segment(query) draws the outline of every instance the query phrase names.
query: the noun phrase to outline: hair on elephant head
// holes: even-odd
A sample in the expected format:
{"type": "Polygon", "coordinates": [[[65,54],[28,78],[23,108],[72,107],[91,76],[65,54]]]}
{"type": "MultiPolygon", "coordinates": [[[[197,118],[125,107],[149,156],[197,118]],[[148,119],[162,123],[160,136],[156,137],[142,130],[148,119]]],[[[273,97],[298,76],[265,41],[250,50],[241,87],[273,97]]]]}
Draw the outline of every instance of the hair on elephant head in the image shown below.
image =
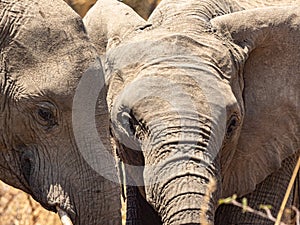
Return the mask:
{"type": "MultiPolygon", "coordinates": [[[[212,195],[208,204],[207,217],[211,223],[221,223],[225,220],[224,215],[231,219],[227,224],[268,224],[268,221],[246,214],[239,217],[234,209],[228,208],[216,213],[217,199],[237,193],[240,197],[246,195],[252,205],[263,203],[274,205],[273,212],[277,211],[296,159],[300,146],[299,90],[300,85],[299,72],[300,9],[298,5],[288,6],[287,2],[279,2],[272,6],[267,2],[209,0],[205,1],[188,0],[184,1],[164,0],[157,7],[147,23],[139,18],[135,13],[121,3],[114,1],[102,0],[97,2],[84,19],[89,34],[105,59],[105,77],[109,87],[107,99],[112,123],[112,134],[118,148],[118,154],[124,163],[128,189],[136,185],[140,195],[150,204],[163,224],[200,224],[200,211],[210,178],[217,180],[216,192],[212,195]]],[[[127,213],[129,220],[135,219],[141,221],[141,217],[134,218],[130,215],[131,211],[127,213]]],[[[137,209],[137,214],[143,213],[143,209],[137,209]]],[[[144,218],[149,214],[145,211],[144,218]]]]}
{"type": "MultiPolygon", "coordinates": [[[[86,161],[88,156],[92,159],[98,159],[91,153],[100,150],[93,148],[91,131],[82,119],[89,108],[93,108],[93,119],[97,116],[96,133],[96,141],[102,140],[103,145],[109,148],[108,137],[108,120],[107,105],[105,99],[106,91],[97,92],[98,104],[95,111],[95,103],[90,105],[84,91],[78,91],[79,85],[89,91],[98,90],[103,79],[102,67],[93,46],[88,40],[82,20],[63,1],[53,0],[49,1],[45,0],[33,1],[26,0],[22,1],[0,1],[0,58],[0,110],[0,179],[30,194],[46,208],[54,211],[58,208],[68,214],[74,224],[121,224],[120,212],[119,185],[106,179],[96,169],[97,162],[86,161]],[[94,82],[85,82],[83,86],[81,81],[85,78],[94,82]]],[[[111,180],[118,179],[113,160],[109,168],[98,167],[110,171],[111,180]]]]}

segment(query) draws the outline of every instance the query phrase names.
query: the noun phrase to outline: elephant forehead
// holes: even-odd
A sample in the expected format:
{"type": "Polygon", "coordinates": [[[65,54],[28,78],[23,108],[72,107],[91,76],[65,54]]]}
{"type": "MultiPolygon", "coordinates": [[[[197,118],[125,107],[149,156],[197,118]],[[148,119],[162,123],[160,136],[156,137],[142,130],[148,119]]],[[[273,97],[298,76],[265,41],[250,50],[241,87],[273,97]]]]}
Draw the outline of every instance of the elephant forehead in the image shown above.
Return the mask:
{"type": "Polygon", "coordinates": [[[52,97],[57,95],[64,97],[72,96],[81,76],[93,61],[96,57],[96,53],[88,39],[82,22],[79,16],[62,1],[33,0],[35,1],[23,0],[25,1],[6,1],[0,2],[0,11],[3,16],[0,20],[0,31],[1,35],[0,42],[1,72],[5,73],[5,79],[10,81],[11,91],[15,98],[42,96],[52,97]]]}
{"type": "Polygon", "coordinates": [[[74,12],[64,3],[60,1],[48,1],[44,0],[38,1],[31,1],[26,0],[22,1],[4,1],[0,3],[0,12],[2,16],[0,19],[0,48],[1,62],[5,61],[6,72],[12,72],[22,70],[31,67],[35,67],[40,63],[53,60],[61,61],[66,60],[71,60],[75,63],[80,60],[84,61],[89,56],[84,52],[91,52],[93,51],[85,32],[84,26],[79,16],[74,12]],[[68,55],[69,59],[66,59],[65,55],[68,55]]]}
{"type": "Polygon", "coordinates": [[[133,76],[140,68],[151,64],[153,65],[168,61],[173,61],[177,60],[177,67],[180,67],[179,63],[187,63],[196,65],[199,60],[204,61],[204,60],[213,64],[220,69],[221,74],[229,80],[231,75],[236,74],[235,62],[232,61],[232,52],[229,46],[226,46],[222,40],[219,40],[217,36],[209,33],[200,33],[197,37],[189,34],[182,34],[178,33],[174,34],[163,31],[161,33],[157,32],[135,37],[134,39],[108,52],[107,62],[109,62],[107,65],[107,79],[110,79],[110,72],[116,70],[122,71],[125,68],[136,69],[130,73],[122,73],[122,79],[125,80],[133,76]]]}
{"type": "Polygon", "coordinates": [[[58,64],[63,63],[66,61],[72,61],[75,68],[76,64],[84,62],[89,58],[95,58],[96,53],[87,39],[86,34],[77,32],[69,29],[70,34],[61,28],[55,28],[51,27],[47,24],[39,23],[29,29],[21,29],[17,37],[13,38],[9,45],[4,47],[0,55],[5,59],[9,71],[14,70],[22,70],[25,68],[36,67],[40,64],[45,64],[46,62],[53,61],[58,64]]]}
{"type": "Polygon", "coordinates": [[[39,68],[35,68],[32,70],[25,70],[18,80],[20,80],[21,86],[25,89],[28,94],[31,93],[33,94],[35,92],[48,94],[52,93],[61,94],[65,93],[66,95],[73,92],[77,85],[82,74],[82,73],[77,71],[67,62],[48,62],[40,64],[39,68]]]}
{"type": "Polygon", "coordinates": [[[28,98],[34,98],[35,96],[39,98],[49,98],[58,101],[72,101],[75,94],[78,86],[83,76],[85,76],[87,71],[89,71],[92,66],[95,74],[101,71],[100,61],[95,58],[90,58],[85,61],[87,62],[73,62],[67,55],[66,58],[61,58],[57,60],[49,60],[45,62],[36,64],[35,67],[25,69],[15,72],[13,78],[15,80],[15,84],[17,88],[14,89],[15,93],[13,93],[15,99],[28,98]]]}
{"type": "Polygon", "coordinates": [[[207,65],[198,62],[197,65],[184,64],[179,67],[175,67],[171,62],[164,65],[154,66],[141,71],[133,81],[125,85],[118,98],[126,105],[132,108],[136,107],[141,108],[137,105],[143,104],[148,101],[164,102],[167,104],[163,104],[168,108],[172,107],[176,111],[188,110],[192,112],[197,112],[203,115],[219,118],[221,116],[226,116],[225,108],[229,101],[226,95],[231,92],[229,85],[221,81],[213,70],[207,65]]]}

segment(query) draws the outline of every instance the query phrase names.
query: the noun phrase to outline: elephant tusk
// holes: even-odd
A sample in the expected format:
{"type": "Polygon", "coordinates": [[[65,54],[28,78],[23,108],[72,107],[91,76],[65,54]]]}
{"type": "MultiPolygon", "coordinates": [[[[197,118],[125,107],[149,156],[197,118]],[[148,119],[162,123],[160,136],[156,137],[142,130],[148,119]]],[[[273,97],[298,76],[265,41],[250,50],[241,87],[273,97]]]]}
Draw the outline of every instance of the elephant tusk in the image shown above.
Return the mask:
{"type": "Polygon", "coordinates": [[[56,205],[57,212],[59,216],[62,223],[62,225],[73,225],[73,224],[70,218],[66,212],[61,209],[57,206],[56,205]]]}

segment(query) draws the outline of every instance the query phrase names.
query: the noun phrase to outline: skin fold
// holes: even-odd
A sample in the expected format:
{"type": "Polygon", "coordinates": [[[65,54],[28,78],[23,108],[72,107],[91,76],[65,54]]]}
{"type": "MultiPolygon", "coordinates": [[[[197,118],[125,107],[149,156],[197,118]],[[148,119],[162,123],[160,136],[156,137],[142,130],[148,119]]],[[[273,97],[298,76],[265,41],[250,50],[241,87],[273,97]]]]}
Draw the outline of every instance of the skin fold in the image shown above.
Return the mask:
{"type": "MultiPolygon", "coordinates": [[[[271,1],[191,0],[181,1],[163,0],[151,15],[149,20],[145,21],[123,4],[116,1],[103,0],[97,2],[84,19],[87,30],[103,61],[108,92],[107,99],[111,120],[111,130],[118,156],[124,165],[123,176],[126,180],[127,200],[127,224],[205,224],[200,219],[200,210],[204,210],[208,224],[272,224],[274,223],[249,213],[239,216],[235,207],[222,206],[217,209],[217,199],[237,193],[239,197],[246,196],[252,207],[258,207],[260,203],[273,205],[272,213],[276,215],[298,156],[300,147],[299,86],[299,73],[300,7],[293,1],[274,1],[273,7],[271,1]],[[216,191],[209,195],[210,201],[204,204],[203,197],[208,191],[208,184],[213,177],[216,182],[216,191]],[[207,205],[206,209],[202,209],[202,205],[207,205]]],[[[288,205],[293,201],[292,195],[288,205]]]]}
{"type": "MultiPolygon", "coordinates": [[[[94,157],[90,150],[92,141],[84,138],[75,138],[76,133],[90,133],[75,122],[81,118],[73,115],[81,115],[87,107],[83,108],[74,105],[76,90],[82,78],[99,74],[102,80],[102,69],[95,49],[89,41],[81,19],[64,1],[47,0],[31,1],[23,0],[21,1],[0,1],[0,50],[0,105],[1,109],[0,118],[0,179],[9,184],[30,194],[47,209],[54,211],[59,210],[67,224],[71,223],[78,225],[121,224],[120,205],[120,190],[119,185],[104,178],[86,159],[86,155],[91,154],[90,158],[94,157]]],[[[98,104],[96,108],[97,128],[104,147],[100,150],[106,151],[110,149],[108,128],[107,105],[105,99],[106,94],[104,89],[98,95],[98,104]]],[[[111,167],[107,167],[111,177],[117,177],[114,162],[111,167]]]]}

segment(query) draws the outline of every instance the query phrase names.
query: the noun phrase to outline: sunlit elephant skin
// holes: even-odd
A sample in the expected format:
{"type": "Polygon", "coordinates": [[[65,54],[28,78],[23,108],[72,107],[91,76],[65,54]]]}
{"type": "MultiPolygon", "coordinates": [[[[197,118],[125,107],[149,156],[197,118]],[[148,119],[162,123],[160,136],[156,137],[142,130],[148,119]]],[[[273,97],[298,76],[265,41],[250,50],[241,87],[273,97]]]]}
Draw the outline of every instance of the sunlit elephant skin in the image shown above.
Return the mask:
{"type": "MultiPolygon", "coordinates": [[[[75,140],[74,132],[83,130],[79,127],[74,128],[72,118],[74,110],[73,100],[78,84],[89,69],[93,68],[101,74],[101,67],[95,49],[88,39],[81,19],[65,2],[56,0],[33,0],[11,1],[0,1],[0,110],[0,179],[9,184],[30,194],[47,209],[55,211],[58,209],[67,214],[75,225],[121,224],[119,184],[111,182],[93,170],[80,153],[88,149],[89,143],[79,151],[78,144],[81,140],[75,140]]],[[[104,143],[109,147],[109,142],[107,105],[105,101],[105,92],[100,92],[99,103],[102,103],[97,110],[99,134],[104,143]]]]}
{"type": "MultiPolygon", "coordinates": [[[[299,77],[300,65],[300,8],[296,1],[266,1],[200,0],[162,0],[147,22],[123,4],[115,1],[104,0],[96,3],[83,20],[89,34],[104,62],[106,82],[108,86],[107,101],[111,119],[111,131],[118,154],[125,167],[124,172],[127,184],[127,198],[129,209],[127,216],[127,224],[162,224],[166,225],[191,224],[205,224],[205,220],[200,221],[200,212],[209,181],[214,177],[216,181],[216,191],[210,197],[205,214],[209,224],[273,224],[273,222],[249,213],[239,216],[235,208],[223,206],[217,210],[217,199],[229,196],[235,193],[239,196],[248,196],[251,207],[255,207],[261,203],[273,205],[272,214],[277,213],[298,156],[300,147],[300,116],[299,111],[300,81],[299,77]]],[[[287,205],[292,203],[293,195],[287,205]]]]}

